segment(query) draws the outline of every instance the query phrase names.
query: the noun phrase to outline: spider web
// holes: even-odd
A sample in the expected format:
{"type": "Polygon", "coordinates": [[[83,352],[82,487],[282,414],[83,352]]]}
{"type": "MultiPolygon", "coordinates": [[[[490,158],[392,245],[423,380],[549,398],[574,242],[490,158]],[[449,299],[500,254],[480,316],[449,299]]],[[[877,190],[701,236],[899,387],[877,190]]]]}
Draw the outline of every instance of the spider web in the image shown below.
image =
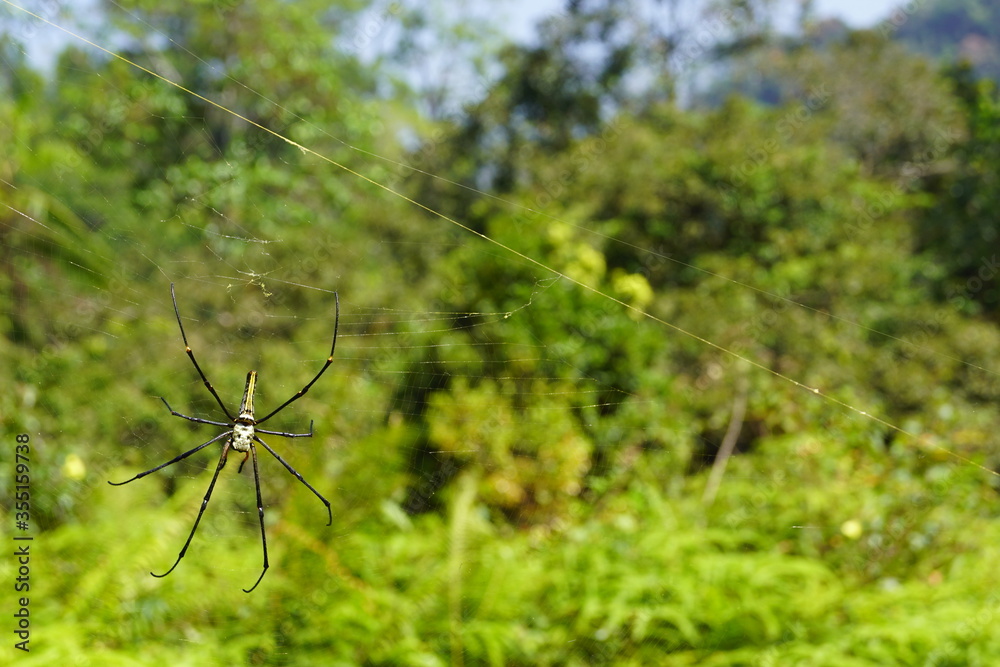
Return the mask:
{"type": "MultiPolygon", "coordinates": [[[[246,606],[239,588],[249,586],[259,571],[260,550],[252,475],[235,475],[236,458],[231,456],[186,557],[167,580],[150,579],[146,571],[164,572],[185,540],[218,453],[215,446],[141,481],[107,490],[104,484],[152,467],[216,435],[219,429],[171,418],[157,398],[162,395],[181,414],[220,420],[219,409],[186,358],[168,294],[173,282],[191,348],[230,411],[236,411],[247,370],[258,370],[257,414],[265,414],[295,393],[322,366],[332,333],[334,292],[340,295],[341,314],[335,362],[310,392],[267,424],[268,429],[304,432],[315,418],[313,440],[263,437],[338,509],[326,534],[324,507],[262,449],[259,458],[272,566],[261,585],[279,580],[293,550],[305,552],[308,565],[339,579],[337,586],[302,592],[309,603],[325,605],[336,590],[366,590],[368,577],[390,576],[390,566],[369,559],[409,556],[398,534],[412,534],[424,515],[462,516],[469,534],[452,532],[439,595],[457,597],[456,605],[481,604],[503,585],[489,576],[454,585],[483,556],[474,549],[489,523],[474,516],[474,491],[458,475],[513,418],[536,424],[593,420],[626,404],[635,411],[663,410],[663,397],[616,387],[569,362],[570,341],[554,337],[513,337],[522,324],[558,308],[566,293],[586,293],[598,336],[608,324],[702,349],[702,390],[717,390],[716,440],[695,467],[710,468],[715,450],[746,408],[746,390],[718,391],[732,367],[771,377],[799,390],[803,405],[833,406],[840,417],[824,416],[830,426],[891,437],[986,479],[994,474],[969,457],[879,415],[878,410],[766,363],[592,285],[584,274],[548,264],[419,200],[400,199],[383,161],[324,133],[304,138],[263,128],[241,162],[223,162],[199,184],[168,182],[165,193],[176,201],[171,217],[148,221],[147,232],[122,235],[113,220],[92,226],[106,247],[78,249],[72,228],[48,224],[31,208],[3,204],[32,242],[12,249],[19,267],[44,264],[52,256],[77,271],[52,281],[42,296],[52,337],[32,364],[37,384],[65,386],[66,395],[90,395],[92,404],[70,406],[79,422],[46,423],[36,415],[62,414],[57,397],[36,395],[29,381],[18,391],[22,411],[34,440],[39,477],[33,493],[56,524],[84,515],[102,536],[108,523],[117,523],[121,544],[94,544],[47,577],[78,580],[82,591],[103,590],[155,625],[172,613],[132,607],[172,581],[205,596],[204,609],[214,609],[220,600],[246,606]],[[293,199],[282,205],[290,220],[312,225],[309,251],[287,252],[284,239],[293,233],[262,214],[272,210],[269,193],[241,188],[249,161],[274,143],[290,143],[309,159],[320,160],[340,210],[331,215],[301,211],[293,199]],[[453,280],[476,264],[507,266],[514,277],[507,299],[488,310],[448,308],[463,301],[467,284],[453,280]],[[377,227],[382,235],[370,252],[361,251],[357,232],[336,218],[374,195],[395,202],[408,224],[377,227]],[[119,446],[88,446],[86,422],[114,403],[119,446]],[[66,372],[65,347],[77,348],[89,367],[128,367],[132,375],[66,372]],[[382,522],[390,550],[370,555],[359,536],[373,521],[382,522]],[[418,284],[438,296],[411,307],[394,294],[394,286],[418,284]],[[415,243],[431,248],[432,261],[420,266],[400,266],[401,250],[415,243]],[[416,423],[426,416],[428,401],[453,432],[421,433],[416,423]],[[156,241],[177,231],[196,239],[178,256],[156,241]],[[446,257],[458,245],[471,255],[456,273],[446,257]],[[112,575],[100,568],[108,553],[123,570],[112,575]],[[525,385],[510,368],[532,369],[533,383],[525,385]],[[439,393],[444,386],[464,388],[464,392],[439,393]],[[224,210],[217,203],[238,201],[240,206],[224,210]],[[118,262],[109,247],[129,257],[118,262]]],[[[689,447],[705,445],[704,436],[666,418],[615,437],[643,442],[673,440],[689,447]]],[[[780,295],[764,293],[773,305],[750,307],[755,318],[778,318],[787,313],[829,318],[831,330],[861,326],[848,317],[832,317],[780,295]]],[[[586,239],[590,224],[561,211],[518,207],[586,239]]],[[[763,497],[774,497],[788,481],[742,466],[725,474],[752,484],[763,482],[763,497]]],[[[219,638],[191,623],[183,635],[159,639],[167,647],[207,648],[219,638]]],[[[760,295],[760,288],[706,269],[678,263],[701,274],[707,285],[760,295]]],[[[249,661],[286,665],[296,660],[277,645],[251,651],[249,661]]],[[[556,536],[572,519],[566,515],[526,530],[556,536]]],[[[38,626],[80,637],[70,624],[45,615],[38,626]]],[[[414,592],[417,611],[432,607],[431,586],[414,592]]],[[[661,252],[643,250],[650,264],[677,263],[661,252]]],[[[512,524],[535,522],[523,505],[513,511],[512,524]]],[[[100,196],[99,174],[78,174],[100,196]]],[[[972,361],[962,361],[988,377],[996,373],[972,361]]],[[[223,102],[208,100],[221,113],[232,113],[223,102]]],[[[32,18],[34,29],[60,33],[32,18]]],[[[146,641],[140,622],[131,639],[146,641]]],[[[99,47],[114,51],[107,39],[93,38],[99,47]]],[[[830,484],[851,484],[851,474],[830,484]]],[[[157,94],[171,88],[155,80],[157,94]]],[[[62,587],[49,583],[53,600],[62,587]]],[[[961,360],[961,352],[937,352],[961,360]]],[[[216,142],[205,130],[205,146],[216,142]]]]}

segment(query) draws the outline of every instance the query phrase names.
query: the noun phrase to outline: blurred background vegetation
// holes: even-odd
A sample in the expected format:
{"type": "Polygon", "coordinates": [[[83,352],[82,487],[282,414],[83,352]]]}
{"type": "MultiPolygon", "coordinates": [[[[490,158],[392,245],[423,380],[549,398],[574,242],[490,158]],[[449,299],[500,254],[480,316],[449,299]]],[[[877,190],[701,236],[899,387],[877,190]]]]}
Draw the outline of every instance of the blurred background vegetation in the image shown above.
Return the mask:
{"type": "MultiPolygon", "coordinates": [[[[911,2],[866,31],[816,16],[809,3],[573,0],[539,23],[531,38],[511,39],[500,16],[518,6],[337,2],[136,2],[106,2],[79,14],[33,11],[136,63],[131,66],[8,5],[0,15],[0,344],[5,390],[0,393],[0,521],[13,533],[14,434],[31,435],[32,652],[16,652],[8,632],[0,663],[113,665],[984,665],[1000,657],[1000,530],[997,526],[1000,336],[996,211],[1000,208],[1000,15],[985,0],[911,2]],[[314,418],[315,438],[269,442],[334,504],[333,528],[315,498],[272,460],[261,459],[272,569],[252,596],[241,592],[259,573],[260,547],[251,475],[227,467],[188,555],[168,578],[156,579],[183,543],[216,463],[215,447],[131,485],[108,487],[206,440],[218,431],[170,417],[157,396],[185,414],[221,418],[184,354],[169,298],[171,281],[200,364],[232,408],[250,367],[260,371],[258,412],[292,395],[320,367],[332,331],[334,290],[343,304],[337,358],[323,380],[268,427],[301,431],[314,418]]],[[[13,582],[16,563],[0,558],[0,581],[13,582]]]]}

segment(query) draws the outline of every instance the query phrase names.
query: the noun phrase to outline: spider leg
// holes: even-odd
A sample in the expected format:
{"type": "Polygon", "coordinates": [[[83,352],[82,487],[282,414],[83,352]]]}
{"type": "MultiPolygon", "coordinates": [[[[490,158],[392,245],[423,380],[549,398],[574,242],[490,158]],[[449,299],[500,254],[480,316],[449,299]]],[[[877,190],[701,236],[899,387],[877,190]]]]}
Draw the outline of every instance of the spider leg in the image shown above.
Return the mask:
{"type": "Polygon", "coordinates": [[[280,436],[288,438],[305,437],[313,437],[313,422],[311,419],[309,433],[296,433],[273,431],[261,429],[255,429],[256,432],[280,436]]]}
{"type": "MultiPolygon", "coordinates": [[[[241,474],[243,466],[244,466],[248,459],[250,455],[250,450],[248,450],[245,454],[244,458],[241,462],[238,469],[238,474],[241,474]]],[[[251,448],[252,450],[252,446],[251,444],[251,448]]]]}
{"type": "Polygon", "coordinates": [[[313,487],[290,465],[284,460],[269,446],[265,442],[255,435],[254,439],[266,449],[270,453],[294,476],[310,490],[323,502],[327,509],[329,514],[328,526],[332,525],[332,511],[330,502],[326,499],[313,487]]]}
{"type": "Polygon", "coordinates": [[[186,338],[186,334],[183,327],[178,307],[173,283],[171,283],[171,294],[175,313],[185,346],[187,355],[188,355],[208,390],[216,400],[230,421],[235,421],[234,417],[227,408],[213,386],[209,381],[197,362],[193,352],[186,338]]]}
{"type": "Polygon", "coordinates": [[[263,569],[261,574],[253,586],[248,589],[243,589],[245,593],[250,593],[258,586],[267,570],[269,566],[266,542],[266,535],[264,523],[264,511],[262,501],[259,478],[258,463],[257,455],[255,446],[251,442],[250,447],[250,452],[252,456],[256,491],[257,503],[261,533],[263,552],[263,569]]]}
{"type": "Polygon", "coordinates": [[[305,395],[311,387],[323,374],[331,364],[333,359],[339,325],[339,296],[335,291],[335,301],[336,307],[335,326],[330,354],[325,363],[317,375],[298,392],[285,402],[268,414],[255,422],[258,424],[263,423],[279,412],[291,403],[305,395]]]}
{"type": "MultiPolygon", "coordinates": [[[[162,464],[144,472],[140,473],[129,479],[123,482],[117,483],[108,481],[109,484],[116,486],[123,485],[141,478],[164,468],[172,464],[182,460],[224,437],[231,434],[233,431],[227,431],[206,442],[162,464]]],[[[225,423],[219,425],[228,426],[225,423]]]]}
{"type": "Polygon", "coordinates": [[[185,415],[173,410],[165,398],[160,397],[173,416],[177,416],[192,422],[207,424],[218,426],[228,427],[232,425],[229,423],[213,421],[189,416],[185,415]]]}
{"type": "Polygon", "coordinates": [[[168,571],[162,574],[149,573],[153,576],[159,578],[169,575],[176,567],[184,556],[191,542],[208,504],[218,477],[226,462],[231,443],[227,441],[223,447],[219,462],[210,484],[205,495],[200,509],[195,522],[189,535],[175,562],[168,571]]]}

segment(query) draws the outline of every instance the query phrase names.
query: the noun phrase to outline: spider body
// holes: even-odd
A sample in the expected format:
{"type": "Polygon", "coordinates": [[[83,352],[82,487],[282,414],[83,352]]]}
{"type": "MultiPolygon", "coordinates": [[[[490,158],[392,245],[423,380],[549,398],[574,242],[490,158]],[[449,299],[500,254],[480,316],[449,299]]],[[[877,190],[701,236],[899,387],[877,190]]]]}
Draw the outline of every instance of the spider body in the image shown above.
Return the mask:
{"type": "Polygon", "coordinates": [[[334,330],[330,353],[323,366],[314,378],[290,398],[259,420],[254,418],[254,397],[258,373],[252,370],[248,372],[244,393],[237,417],[230,412],[198,364],[191,348],[188,344],[177,304],[174,287],[171,283],[171,294],[175,313],[187,354],[206,387],[227,417],[228,421],[217,421],[184,415],[172,409],[164,397],[160,397],[172,415],[193,422],[227,428],[224,432],[160,465],[119,483],[108,482],[116,486],[126,484],[146,476],[184,459],[213,443],[225,438],[218,464],[191,531],[174,564],[163,574],[149,573],[156,577],[165,577],[175,569],[187,551],[209,502],[220,472],[225,467],[230,449],[245,454],[237,472],[241,472],[246,461],[252,457],[258,515],[261,533],[263,556],[263,569],[255,584],[244,592],[249,593],[257,587],[269,567],[264,520],[264,509],[261,495],[256,445],[261,445],[297,479],[324,503],[328,512],[328,526],[332,525],[332,505],[290,465],[259,437],[261,433],[289,438],[312,437],[314,424],[310,422],[309,433],[294,433],[261,429],[257,427],[306,394],[332,363],[339,325],[339,297],[335,291],[336,312],[334,330]]]}
{"type": "Polygon", "coordinates": [[[256,421],[253,415],[253,401],[257,375],[256,371],[252,370],[248,372],[243,400],[240,409],[239,414],[235,421],[231,440],[233,449],[240,452],[249,452],[255,436],[255,429],[256,421]]]}

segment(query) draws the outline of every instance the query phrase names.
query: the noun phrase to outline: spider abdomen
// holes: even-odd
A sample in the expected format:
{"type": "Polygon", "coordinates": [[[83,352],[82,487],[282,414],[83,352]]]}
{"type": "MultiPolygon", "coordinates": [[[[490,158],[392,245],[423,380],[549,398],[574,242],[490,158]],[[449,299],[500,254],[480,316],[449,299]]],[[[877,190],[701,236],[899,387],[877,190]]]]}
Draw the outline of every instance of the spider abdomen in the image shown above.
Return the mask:
{"type": "Polygon", "coordinates": [[[254,435],[254,428],[252,424],[248,423],[242,423],[238,422],[234,425],[232,439],[232,448],[237,451],[242,452],[249,452],[254,435]]]}

